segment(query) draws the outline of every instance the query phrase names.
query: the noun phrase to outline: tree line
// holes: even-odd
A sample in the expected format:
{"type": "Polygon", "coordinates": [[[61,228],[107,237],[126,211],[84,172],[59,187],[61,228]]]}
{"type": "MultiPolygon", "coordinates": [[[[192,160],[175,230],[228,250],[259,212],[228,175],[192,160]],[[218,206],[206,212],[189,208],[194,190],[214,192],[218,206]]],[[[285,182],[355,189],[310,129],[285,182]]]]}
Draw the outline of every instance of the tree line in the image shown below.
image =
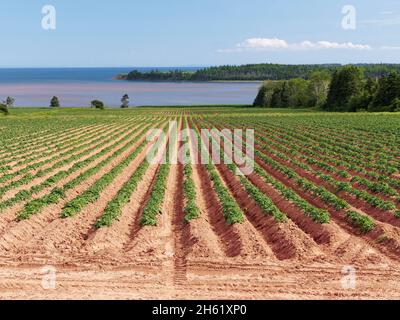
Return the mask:
{"type": "MultiPolygon", "coordinates": [[[[15,99],[11,97],[7,97],[7,99],[1,103],[0,104],[0,113],[3,113],[7,115],[9,114],[9,109],[13,107],[15,102],[15,99]]],[[[91,108],[100,109],[105,109],[105,103],[100,100],[93,100],[90,104],[91,108]]],[[[61,107],[61,104],[59,99],[57,96],[53,96],[50,101],[50,103],[49,107],[52,108],[57,108],[61,107]]],[[[128,94],[124,94],[121,99],[121,108],[129,108],[130,99],[128,94]]]]}
{"type": "Polygon", "coordinates": [[[310,74],[309,79],[298,78],[280,81],[267,81],[262,85],[254,102],[254,106],[262,107],[281,108],[294,108],[317,107],[327,111],[337,111],[350,112],[361,111],[380,112],[387,111],[389,112],[400,111],[400,73],[396,70],[389,71],[379,75],[369,73],[362,67],[355,65],[348,65],[336,70],[331,74],[326,71],[317,71],[310,74]]]}
{"type": "MultiPolygon", "coordinates": [[[[262,64],[248,64],[250,65],[233,66],[229,65],[223,66],[205,68],[194,72],[176,70],[165,72],[157,70],[153,70],[149,72],[141,72],[135,69],[126,75],[121,75],[117,78],[134,81],[251,81],[280,80],[288,80],[298,78],[309,80],[311,75],[316,72],[325,72],[331,75],[343,66],[339,64],[325,64],[303,65],[262,64]]],[[[363,68],[366,77],[381,77],[389,74],[392,69],[400,72],[400,64],[358,64],[357,67],[363,68]]]]}

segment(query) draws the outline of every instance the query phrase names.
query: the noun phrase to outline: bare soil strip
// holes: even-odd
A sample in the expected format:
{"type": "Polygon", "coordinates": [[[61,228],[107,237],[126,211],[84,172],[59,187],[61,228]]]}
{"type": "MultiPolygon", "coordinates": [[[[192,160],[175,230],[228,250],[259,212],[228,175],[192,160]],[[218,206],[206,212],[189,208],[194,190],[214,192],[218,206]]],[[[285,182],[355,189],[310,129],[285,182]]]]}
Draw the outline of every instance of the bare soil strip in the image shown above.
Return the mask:
{"type": "MultiPolygon", "coordinates": [[[[145,186],[148,186],[145,193],[141,193],[142,197],[140,197],[141,201],[135,214],[135,218],[130,227],[129,238],[123,245],[123,250],[128,254],[137,258],[138,259],[144,259],[160,265],[165,258],[166,253],[165,246],[165,228],[159,224],[154,227],[147,227],[149,226],[142,227],[140,223],[144,209],[149,199],[158,174],[160,169],[160,164],[155,164],[151,165],[147,173],[145,186]]],[[[163,154],[168,146],[170,137],[168,133],[163,144],[157,154],[163,154]]],[[[162,213],[166,210],[165,205],[162,209],[162,213]]]]}
{"type": "MultiPolygon", "coordinates": [[[[184,220],[185,214],[183,210],[184,206],[183,185],[184,179],[184,172],[183,174],[184,165],[180,163],[176,164],[172,164],[170,179],[171,178],[174,190],[170,194],[167,190],[167,195],[171,194],[174,200],[169,212],[167,213],[172,224],[172,229],[174,260],[173,282],[175,286],[186,281],[187,265],[187,255],[194,243],[194,239],[191,234],[190,225],[183,222],[184,220]]],[[[176,156],[178,156],[178,151],[184,145],[180,141],[182,137],[181,132],[183,125],[183,119],[181,118],[178,128],[179,132],[178,136],[178,140],[175,147],[176,156]]]]}
{"type": "Polygon", "coordinates": [[[134,266],[99,269],[82,266],[66,266],[56,265],[57,279],[55,290],[45,290],[42,286],[43,275],[42,270],[43,265],[35,265],[14,267],[10,266],[0,268],[0,299],[162,299],[222,299],[235,300],[248,299],[252,300],[265,299],[330,299],[334,300],[351,299],[398,299],[398,280],[400,276],[398,269],[386,266],[378,266],[367,268],[356,268],[356,289],[346,289],[342,283],[343,279],[342,266],[329,264],[304,265],[293,263],[267,263],[263,265],[234,265],[227,263],[210,263],[191,267],[187,282],[179,286],[179,290],[173,289],[160,280],[162,276],[159,266],[134,266]]]}
{"type": "MultiPolygon", "coordinates": [[[[200,175],[201,165],[194,164],[198,161],[195,154],[197,141],[193,141],[193,137],[189,134],[189,140],[191,152],[193,175],[193,181],[196,189],[197,205],[200,211],[200,218],[193,220],[189,223],[192,236],[193,236],[195,244],[192,246],[192,250],[188,254],[188,259],[210,258],[217,259],[225,258],[225,245],[221,238],[215,230],[209,218],[212,214],[208,211],[211,207],[207,200],[207,196],[211,191],[203,188],[203,184],[200,175]]],[[[187,121],[187,126],[189,129],[189,125],[187,121]]]]}

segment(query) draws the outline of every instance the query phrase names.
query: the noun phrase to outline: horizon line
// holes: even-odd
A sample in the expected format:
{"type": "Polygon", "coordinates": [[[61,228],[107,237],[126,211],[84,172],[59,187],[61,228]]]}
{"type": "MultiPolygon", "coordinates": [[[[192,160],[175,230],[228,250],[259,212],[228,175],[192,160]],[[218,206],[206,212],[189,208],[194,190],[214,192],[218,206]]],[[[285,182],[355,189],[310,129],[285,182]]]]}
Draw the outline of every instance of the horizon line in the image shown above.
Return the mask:
{"type": "Polygon", "coordinates": [[[387,64],[400,65],[400,62],[352,62],[342,63],[338,62],[316,63],[285,63],[263,62],[257,63],[228,64],[199,65],[185,65],[181,66],[177,65],[161,66],[0,66],[0,69],[123,69],[146,68],[203,68],[225,66],[235,66],[258,65],[264,64],[279,65],[318,65],[372,65],[387,64]]]}
{"type": "Polygon", "coordinates": [[[99,68],[108,69],[114,69],[131,68],[129,69],[136,68],[202,68],[209,67],[212,65],[196,66],[192,66],[188,65],[190,66],[12,66],[8,67],[4,66],[0,66],[0,69],[62,69],[76,69],[80,68],[91,69],[101,69],[99,68]]]}

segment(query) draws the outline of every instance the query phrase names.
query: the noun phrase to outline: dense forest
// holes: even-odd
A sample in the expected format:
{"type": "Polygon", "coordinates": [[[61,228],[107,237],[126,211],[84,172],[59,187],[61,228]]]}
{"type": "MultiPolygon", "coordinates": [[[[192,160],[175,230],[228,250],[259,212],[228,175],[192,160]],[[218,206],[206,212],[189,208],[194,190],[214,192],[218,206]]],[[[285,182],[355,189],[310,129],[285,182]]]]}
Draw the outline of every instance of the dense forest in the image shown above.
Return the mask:
{"type": "Polygon", "coordinates": [[[281,108],[292,108],[317,107],[329,111],[348,111],[352,112],[361,111],[369,111],[373,112],[384,111],[394,112],[395,111],[400,111],[400,72],[393,70],[378,77],[375,73],[366,72],[363,67],[349,65],[336,70],[331,74],[326,71],[317,71],[312,73],[308,79],[297,78],[288,80],[278,81],[268,80],[262,85],[254,102],[254,106],[262,107],[281,108]]]}
{"type": "MultiPolygon", "coordinates": [[[[117,78],[134,81],[254,81],[277,80],[288,80],[297,78],[308,79],[316,72],[326,72],[331,75],[343,66],[339,64],[307,65],[292,65],[270,64],[249,64],[251,65],[233,66],[223,66],[206,68],[193,72],[185,72],[177,70],[168,72],[163,72],[158,70],[154,70],[150,72],[140,72],[135,70],[126,75],[121,75],[117,78]]],[[[355,66],[362,68],[366,77],[381,77],[387,75],[393,70],[400,71],[400,64],[360,64],[355,66]]]]}
{"type": "Polygon", "coordinates": [[[342,65],[338,64],[304,65],[256,64],[250,65],[210,67],[193,72],[175,71],[163,72],[156,70],[143,73],[136,70],[131,72],[127,75],[118,78],[135,81],[264,81],[254,102],[254,106],[278,108],[294,108],[315,107],[330,111],[400,111],[400,64],[370,64],[342,65]]]}

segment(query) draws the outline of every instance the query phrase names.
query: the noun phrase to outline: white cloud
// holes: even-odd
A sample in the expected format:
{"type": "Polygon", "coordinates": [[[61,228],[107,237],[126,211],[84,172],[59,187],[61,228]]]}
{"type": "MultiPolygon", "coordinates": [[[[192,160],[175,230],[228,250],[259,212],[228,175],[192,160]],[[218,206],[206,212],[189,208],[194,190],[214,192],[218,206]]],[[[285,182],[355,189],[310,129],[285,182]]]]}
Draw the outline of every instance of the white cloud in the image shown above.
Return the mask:
{"type": "Polygon", "coordinates": [[[263,48],[287,48],[289,47],[288,43],[284,40],[279,39],[275,38],[271,39],[265,38],[250,38],[241,43],[237,44],[237,48],[244,48],[251,49],[256,48],[254,49],[263,48]]]}
{"type": "Polygon", "coordinates": [[[351,43],[353,42],[337,43],[339,42],[321,41],[314,42],[306,40],[300,43],[289,43],[284,40],[276,38],[250,38],[238,44],[232,49],[222,49],[217,51],[222,52],[233,52],[256,51],[286,50],[312,50],[335,49],[345,49],[368,50],[372,48],[368,45],[356,44],[351,43]]]}

